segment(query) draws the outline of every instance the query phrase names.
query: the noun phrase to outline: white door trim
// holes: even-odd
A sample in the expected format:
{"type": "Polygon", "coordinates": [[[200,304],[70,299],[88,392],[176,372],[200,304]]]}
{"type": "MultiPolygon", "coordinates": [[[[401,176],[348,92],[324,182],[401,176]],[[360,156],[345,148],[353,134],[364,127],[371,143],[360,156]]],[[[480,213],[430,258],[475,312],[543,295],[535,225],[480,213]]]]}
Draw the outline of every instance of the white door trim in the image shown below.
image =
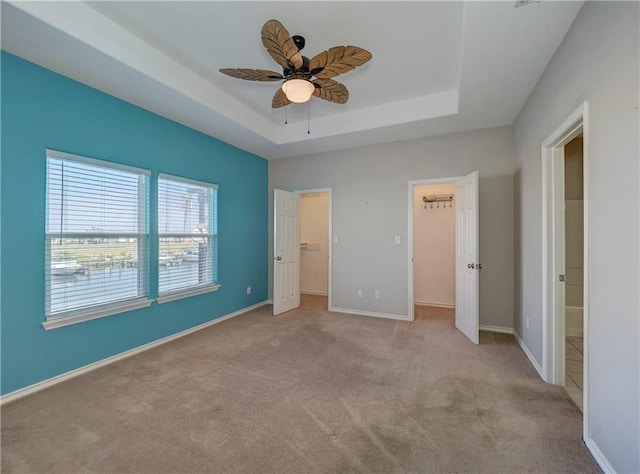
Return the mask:
{"type": "Polygon", "coordinates": [[[408,270],[408,321],[414,321],[414,282],[413,259],[413,229],[414,213],[413,202],[414,188],[422,185],[445,184],[455,184],[462,176],[452,177],[411,180],[408,183],[408,227],[407,240],[408,270]]]}
{"type": "Polygon", "coordinates": [[[559,182],[559,176],[564,166],[564,146],[581,132],[583,133],[583,160],[584,246],[583,261],[584,269],[583,326],[584,340],[583,423],[584,437],[588,439],[589,427],[588,421],[589,405],[589,283],[589,234],[588,207],[589,199],[588,184],[589,180],[588,137],[588,103],[584,102],[542,143],[542,255],[543,259],[542,280],[543,335],[542,360],[543,377],[546,382],[556,384],[564,384],[564,308],[559,306],[559,300],[564,298],[556,288],[559,273],[564,273],[564,268],[559,268],[564,259],[564,242],[560,242],[556,230],[558,220],[560,209],[564,210],[564,182],[559,182]]]}
{"type": "Polygon", "coordinates": [[[296,190],[295,193],[300,195],[318,193],[328,193],[328,237],[327,235],[328,243],[328,269],[327,267],[328,275],[327,289],[328,303],[328,310],[332,312],[332,246],[333,248],[332,239],[332,188],[316,188],[312,189],[308,189],[296,190]]]}

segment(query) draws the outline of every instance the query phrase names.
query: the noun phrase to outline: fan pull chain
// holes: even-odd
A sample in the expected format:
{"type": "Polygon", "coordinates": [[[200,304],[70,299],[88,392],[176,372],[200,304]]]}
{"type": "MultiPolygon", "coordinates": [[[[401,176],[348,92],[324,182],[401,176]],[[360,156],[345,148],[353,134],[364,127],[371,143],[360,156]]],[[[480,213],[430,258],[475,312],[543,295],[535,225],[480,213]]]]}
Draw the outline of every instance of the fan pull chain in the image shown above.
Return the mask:
{"type": "Polygon", "coordinates": [[[307,133],[310,134],[310,100],[308,103],[308,128],[307,133]]]}
{"type": "Polygon", "coordinates": [[[285,108],[284,110],[285,114],[285,122],[284,122],[286,126],[288,124],[287,115],[287,110],[289,109],[285,108]]]}

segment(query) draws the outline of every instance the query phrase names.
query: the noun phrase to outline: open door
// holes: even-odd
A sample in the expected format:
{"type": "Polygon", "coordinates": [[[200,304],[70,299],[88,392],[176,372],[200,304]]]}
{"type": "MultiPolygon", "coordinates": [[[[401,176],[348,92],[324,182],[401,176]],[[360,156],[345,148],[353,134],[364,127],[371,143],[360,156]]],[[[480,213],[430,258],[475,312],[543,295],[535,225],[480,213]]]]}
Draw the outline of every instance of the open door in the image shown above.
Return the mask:
{"type": "Polygon", "coordinates": [[[457,328],[476,345],[479,341],[479,272],[480,268],[479,259],[478,208],[478,170],[456,181],[456,195],[457,199],[456,210],[456,297],[455,323],[457,328]]]}
{"type": "Polygon", "coordinates": [[[299,276],[300,248],[299,240],[298,203],[299,196],[291,192],[275,189],[274,194],[274,243],[273,314],[277,315],[298,307],[300,303],[299,276]]]}

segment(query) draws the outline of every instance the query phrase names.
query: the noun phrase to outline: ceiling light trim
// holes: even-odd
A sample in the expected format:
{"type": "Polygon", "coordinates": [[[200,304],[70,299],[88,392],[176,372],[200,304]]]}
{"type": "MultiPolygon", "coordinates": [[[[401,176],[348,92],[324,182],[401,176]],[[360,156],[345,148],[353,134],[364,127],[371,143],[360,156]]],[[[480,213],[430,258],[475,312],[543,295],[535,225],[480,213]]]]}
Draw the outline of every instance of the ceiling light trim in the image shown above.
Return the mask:
{"type": "Polygon", "coordinates": [[[365,108],[346,111],[335,115],[312,119],[311,124],[311,134],[307,133],[307,122],[290,122],[279,129],[281,133],[277,142],[278,145],[298,142],[306,140],[345,134],[384,127],[455,115],[459,112],[459,95],[457,90],[453,89],[447,91],[365,108]]]}

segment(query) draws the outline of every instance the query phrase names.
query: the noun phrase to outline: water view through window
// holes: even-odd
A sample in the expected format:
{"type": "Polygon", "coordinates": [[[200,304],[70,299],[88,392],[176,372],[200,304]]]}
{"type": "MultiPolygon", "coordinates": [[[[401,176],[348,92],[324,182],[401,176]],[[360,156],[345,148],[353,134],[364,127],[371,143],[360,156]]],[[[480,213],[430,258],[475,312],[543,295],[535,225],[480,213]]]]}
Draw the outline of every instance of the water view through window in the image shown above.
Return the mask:
{"type": "MultiPolygon", "coordinates": [[[[62,311],[78,309],[137,297],[139,293],[145,293],[145,289],[138,288],[145,282],[145,275],[140,274],[145,266],[140,266],[137,257],[141,239],[133,238],[108,239],[104,238],[80,238],[76,239],[51,239],[47,250],[51,253],[50,288],[50,312],[54,314],[62,311]]],[[[210,281],[211,269],[211,246],[208,238],[170,238],[162,241],[158,270],[159,286],[169,291],[176,290],[186,287],[194,287],[210,281]]]]}
{"type": "Polygon", "coordinates": [[[147,282],[148,206],[148,171],[47,149],[47,167],[45,261],[46,317],[55,318],[77,310],[103,311],[98,307],[115,304],[132,304],[136,300],[141,301],[148,293],[147,282]]]}
{"type": "Polygon", "coordinates": [[[215,285],[216,237],[217,232],[216,209],[217,185],[160,173],[158,180],[158,227],[159,251],[158,260],[159,274],[158,295],[162,296],[174,293],[195,290],[202,287],[215,285]]]}
{"type": "Polygon", "coordinates": [[[157,270],[157,296],[173,298],[181,294],[187,296],[217,289],[215,280],[217,233],[217,185],[159,173],[157,210],[158,252],[152,256],[149,250],[149,171],[47,149],[47,167],[45,259],[46,318],[62,317],[81,318],[88,314],[143,306],[154,289],[149,288],[149,271],[157,270]],[[150,258],[155,260],[149,268],[150,258]]]}
{"type": "MultiPolygon", "coordinates": [[[[138,280],[138,269],[134,267],[118,266],[90,269],[81,269],[74,273],[58,274],[53,274],[51,280],[51,289],[56,298],[51,301],[51,312],[55,313],[63,310],[74,309],[101,304],[104,300],[104,289],[109,287],[110,301],[126,300],[137,296],[137,291],[131,288],[136,288],[138,280]]],[[[198,262],[183,262],[179,264],[159,267],[159,281],[168,288],[172,288],[170,283],[176,280],[189,282],[193,285],[198,285],[198,262]]]]}

